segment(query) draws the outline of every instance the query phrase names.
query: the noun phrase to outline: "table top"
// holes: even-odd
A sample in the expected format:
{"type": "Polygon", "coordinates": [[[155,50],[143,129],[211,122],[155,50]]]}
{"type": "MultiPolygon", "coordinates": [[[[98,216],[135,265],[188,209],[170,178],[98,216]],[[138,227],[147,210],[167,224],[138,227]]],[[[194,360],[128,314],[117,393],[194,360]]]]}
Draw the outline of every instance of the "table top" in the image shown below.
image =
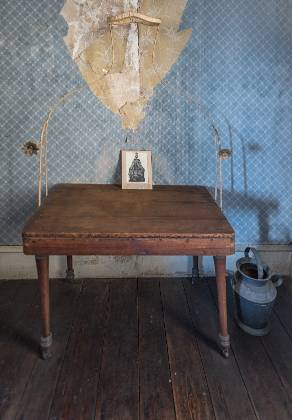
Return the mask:
{"type": "Polygon", "coordinates": [[[44,203],[35,213],[23,229],[24,248],[28,251],[28,241],[38,242],[50,239],[56,241],[60,239],[74,240],[123,239],[184,239],[207,239],[211,240],[222,239],[226,240],[230,249],[234,246],[234,232],[230,225],[206,188],[197,186],[155,186],[153,190],[122,190],[120,186],[114,185],[72,184],[59,184],[53,187],[44,203]]]}

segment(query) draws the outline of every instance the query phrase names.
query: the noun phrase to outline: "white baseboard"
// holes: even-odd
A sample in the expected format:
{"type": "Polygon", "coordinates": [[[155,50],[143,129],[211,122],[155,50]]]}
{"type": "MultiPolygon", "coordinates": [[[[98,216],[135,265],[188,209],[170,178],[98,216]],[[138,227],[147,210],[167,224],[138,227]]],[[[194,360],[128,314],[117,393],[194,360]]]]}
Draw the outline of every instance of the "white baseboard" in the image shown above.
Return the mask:
{"type": "MultiPolygon", "coordinates": [[[[176,277],[188,276],[191,272],[192,266],[192,258],[188,257],[156,257],[150,256],[128,257],[102,257],[98,256],[80,257],[74,257],[74,267],[76,278],[104,278],[127,277],[163,277],[167,276],[176,277]]],[[[32,279],[36,278],[36,271],[34,258],[30,256],[23,256],[22,246],[0,246],[0,279],[32,279]]],[[[262,259],[275,272],[287,276],[292,276],[292,246],[288,245],[258,245],[254,246],[261,252],[262,259]]],[[[50,278],[59,278],[64,277],[66,269],[66,257],[50,257],[50,278]]],[[[203,276],[210,276],[214,275],[214,271],[213,262],[211,257],[200,257],[200,274],[203,276]]],[[[243,256],[243,251],[246,245],[238,245],[235,255],[227,258],[227,269],[233,271],[237,259],[243,256]]]]}

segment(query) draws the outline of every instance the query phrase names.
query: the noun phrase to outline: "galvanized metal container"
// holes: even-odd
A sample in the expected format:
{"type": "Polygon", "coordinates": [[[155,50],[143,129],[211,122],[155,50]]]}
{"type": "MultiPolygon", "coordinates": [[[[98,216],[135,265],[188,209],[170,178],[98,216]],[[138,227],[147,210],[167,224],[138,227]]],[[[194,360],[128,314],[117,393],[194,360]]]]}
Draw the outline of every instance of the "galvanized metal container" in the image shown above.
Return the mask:
{"type": "Polygon", "coordinates": [[[275,284],[272,280],[273,276],[268,266],[262,264],[260,256],[256,250],[248,247],[245,251],[245,257],[239,259],[236,263],[237,270],[234,275],[233,286],[235,301],[235,317],[238,324],[244,331],[252,335],[261,336],[265,335],[269,332],[270,328],[269,322],[277,292],[276,288],[280,283],[275,284]],[[249,257],[250,251],[254,257],[249,257]]]}

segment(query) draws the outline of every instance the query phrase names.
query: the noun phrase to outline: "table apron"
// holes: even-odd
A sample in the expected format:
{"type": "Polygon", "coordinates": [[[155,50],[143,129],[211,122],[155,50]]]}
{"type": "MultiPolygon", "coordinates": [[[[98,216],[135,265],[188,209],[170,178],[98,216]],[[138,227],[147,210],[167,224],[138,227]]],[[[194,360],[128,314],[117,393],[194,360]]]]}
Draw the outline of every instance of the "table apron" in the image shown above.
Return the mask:
{"type": "Polygon", "coordinates": [[[165,255],[169,256],[174,255],[230,255],[234,254],[234,238],[230,237],[212,237],[208,238],[24,238],[24,254],[29,255],[123,255],[127,256],[136,255],[165,255]]]}

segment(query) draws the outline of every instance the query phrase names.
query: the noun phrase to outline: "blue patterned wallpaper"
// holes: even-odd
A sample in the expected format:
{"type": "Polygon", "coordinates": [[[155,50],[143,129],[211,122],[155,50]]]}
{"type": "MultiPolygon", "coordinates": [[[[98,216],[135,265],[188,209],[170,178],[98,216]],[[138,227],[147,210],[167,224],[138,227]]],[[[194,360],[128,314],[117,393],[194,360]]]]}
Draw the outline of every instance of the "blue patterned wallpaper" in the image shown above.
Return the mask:
{"type": "MultiPolygon", "coordinates": [[[[236,231],[237,243],[287,243],[291,241],[292,217],[292,2],[287,0],[188,0],[181,28],[193,27],[193,35],[187,47],[163,84],[158,87],[147,109],[147,116],[136,134],[123,132],[118,117],[103,107],[88,89],[76,96],[56,113],[49,130],[49,167],[50,185],[59,182],[94,182],[107,183],[119,180],[118,152],[123,148],[152,149],[154,162],[154,183],[201,184],[209,186],[214,185],[215,153],[210,125],[212,117],[221,133],[223,146],[233,148],[233,159],[224,165],[224,210],[236,231]],[[203,111],[206,105],[208,117],[203,111]]],[[[36,206],[36,159],[24,156],[20,148],[25,141],[39,136],[39,130],[49,106],[61,95],[83,82],[63,43],[63,38],[67,30],[65,21],[59,14],[64,0],[0,0],[0,13],[1,96],[0,103],[1,149],[0,172],[0,244],[21,244],[21,228],[36,206]]]]}

